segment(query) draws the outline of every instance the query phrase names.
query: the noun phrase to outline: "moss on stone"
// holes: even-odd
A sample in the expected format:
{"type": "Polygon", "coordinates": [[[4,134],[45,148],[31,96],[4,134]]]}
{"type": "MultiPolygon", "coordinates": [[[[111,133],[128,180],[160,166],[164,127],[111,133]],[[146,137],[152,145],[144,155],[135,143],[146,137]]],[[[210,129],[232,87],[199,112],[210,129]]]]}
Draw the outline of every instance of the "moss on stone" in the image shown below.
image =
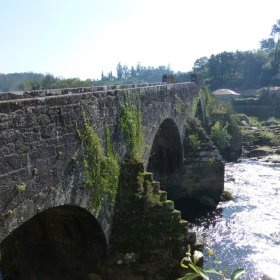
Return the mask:
{"type": "Polygon", "coordinates": [[[26,188],[26,184],[24,183],[20,183],[22,184],[17,184],[16,187],[17,191],[20,193],[24,192],[26,188]]]}
{"type": "Polygon", "coordinates": [[[233,200],[233,197],[230,191],[226,190],[224,190],[221,195],[220,199],[223,203],[224,202],[228,201],[233,200]]]}
{"type": "Polygon", "coordinates": [[[169,255],[169,257],[180,252],[182,236],[184,233],[184,227],[168,208],[163,206],[159,196],[152,192],[152,185],[145,181],[143,186],[141,180],[139,180],[139,174],[143,174],[143,165],[137,161],[127,160],[122,165],[120,179],[120,189],[118,196],[112,231],[112,239],[110,243],[115,254],[120,253],[132,252],[136,253],[139,258],[143,260],[153,258],[153,254],[160,251],[164,255],[169,255]]]}

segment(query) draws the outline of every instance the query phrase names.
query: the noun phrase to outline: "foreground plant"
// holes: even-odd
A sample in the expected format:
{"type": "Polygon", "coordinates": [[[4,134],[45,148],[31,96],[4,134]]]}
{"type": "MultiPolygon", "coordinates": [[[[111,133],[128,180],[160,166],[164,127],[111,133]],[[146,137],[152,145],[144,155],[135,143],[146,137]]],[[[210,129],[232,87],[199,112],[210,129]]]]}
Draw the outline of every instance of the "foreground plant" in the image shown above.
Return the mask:
{"type": "MultiPolygon", "coordinates": [[[[210,276],[211,274],[216,275],[222,279],[223,280],[235,280],[239,279],[239,277],[245,273],[245,270],[240,268],[236,269],[235,269],[230,278],[227,278],[226,272],[225,270],[221,271],[216,269],[217,268],[211,268],[203,269],[197,266],[198,262],[203,258],[203,254],[199,251],[194,251],[194,253],[192,257],[191,254],[191,249],[189,244],[188,246],[188,250],[186,254],[187,256],[182,259],[181,263],[181,267],[182,267],[189,270],[191,272],[187,272],[184,277],[176,279],[179,280],[192,280],[196,279],[211,280],[210,276]]],[[[208,255],[214,257],[214,262],[215,264],[219,264],[221,263],[216,257],[215,253],[210,249],[208,249],[208,255]]]]}

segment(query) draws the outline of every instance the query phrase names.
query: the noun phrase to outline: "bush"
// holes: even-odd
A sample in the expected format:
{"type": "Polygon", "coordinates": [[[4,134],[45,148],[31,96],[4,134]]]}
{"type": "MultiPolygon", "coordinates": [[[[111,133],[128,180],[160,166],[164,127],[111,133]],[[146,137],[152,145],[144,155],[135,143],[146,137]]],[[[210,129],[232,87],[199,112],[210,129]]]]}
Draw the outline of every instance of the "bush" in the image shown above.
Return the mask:
{"type": "Polygon", "coordinates": [[[275,118],[276,117],[271,117],[265,121],[262,122],[262,125],[267,126],[280,125],[280,120],[275,118]]]}
{"type": "Polygon", "coordinates": [[[260,142],[263,144],[271,144],[275,145],[279,144],[279,137],[271,132],[267,131],[263,131],[265,130],[261,131],[260,132],[260,142]]]}
{"type": "Polygon", "coordinates": [[[212,128],[211,127],[211,132],[210,137],[211,139],[217,147],[222,153],[224,151],[229,147],[230,143],[231,137],[225,128],[222,127],[219,121],[218,120],[212,128]]]}

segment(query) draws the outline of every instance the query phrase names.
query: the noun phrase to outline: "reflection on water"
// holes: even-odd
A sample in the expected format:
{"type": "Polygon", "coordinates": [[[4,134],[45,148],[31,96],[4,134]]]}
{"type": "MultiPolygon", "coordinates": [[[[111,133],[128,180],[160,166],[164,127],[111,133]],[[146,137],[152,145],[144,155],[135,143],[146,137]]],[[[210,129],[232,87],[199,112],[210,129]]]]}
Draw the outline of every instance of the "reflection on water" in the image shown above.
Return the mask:
{"type": "MultiPolygon", "coordinates": [[[[225,189],[231,191],[235,200],[220,204],[217,211],[211,215],[206,216],[199,218],[194,221],[194,226],[206,243],[210,245],[217,254],[223,265],[230,274],[234,268],[241,267],[246,270],[246,275],[241,279],[261,279],[263,274],[267,274],[276,279],[280,279],[280,165],[264,163],[248,160],[243,160],[238,163],[231,163],[226,165],[225,184],[225,189]]],[[[205,267],[209,265],[206,260],[205,267]]]]}

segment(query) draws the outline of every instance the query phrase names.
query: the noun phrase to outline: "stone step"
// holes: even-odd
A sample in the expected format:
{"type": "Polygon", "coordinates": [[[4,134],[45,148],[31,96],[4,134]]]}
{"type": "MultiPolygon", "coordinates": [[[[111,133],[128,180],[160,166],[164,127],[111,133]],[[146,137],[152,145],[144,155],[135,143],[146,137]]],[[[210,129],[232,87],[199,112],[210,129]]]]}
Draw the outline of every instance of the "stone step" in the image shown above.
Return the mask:
{"type": "Polygon", "coordinates": [[[145,180],[149,181],[153,181],[153,173],[149,172],[145,172],[144,175],[144,180],[147,181],[145,180]]]}
{"type": "Polygon", "coordinates": [[[179,222],[181,219],[181,211],[174,209],[172,213],[174,217],[178,219],[179,222]]]}
{"type": "Polygon", "coordinates": [[[185,220],[181,219],[180,222],[180,224],[186,227],[187,229],[188,227],[188,222],[185,220]]]}
{"type": "Polygon", "coordinates": [[[158,193],[160,196],[160,201],[162,202],[167,200],[167,192],[165,191],[159,190],[158,193]]]}
{"type": "Polygon", "coordinates": [[[160,182],[156,181],[153,181],[152,185],[153,187],[153,191],[154,193],[158,193],[160,189],[160,182]]]}
{"type": "Polygon", "coordinates": [[[172,211],[174,210],[174,201],[171,200],[167,200],[163,202],[163,205],[167,208],[172,211]]]}
{"type": "Polygon", "coordinates": [[[188,228],[187,231],[186,239],[187,243],[191,245],[195,245],[197,240],[196,239],[196,232],[193,230],[188,228]]]}

